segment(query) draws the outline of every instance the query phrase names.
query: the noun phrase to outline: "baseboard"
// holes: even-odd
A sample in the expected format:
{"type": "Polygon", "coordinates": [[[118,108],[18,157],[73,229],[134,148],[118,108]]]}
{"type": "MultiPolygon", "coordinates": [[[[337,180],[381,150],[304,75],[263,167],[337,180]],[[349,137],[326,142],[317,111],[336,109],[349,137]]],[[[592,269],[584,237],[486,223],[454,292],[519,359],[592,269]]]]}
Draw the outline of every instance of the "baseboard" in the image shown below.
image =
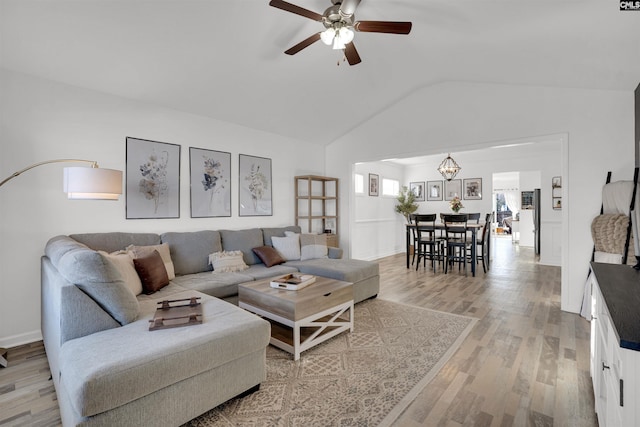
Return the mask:
{"type": "Polygon", "coordinates": [[[6,348],[10,348],[42,340],[42,334],[40,330],[30,332],[26,333],[7,337],[0,338],[0,347],[6,348]]]}

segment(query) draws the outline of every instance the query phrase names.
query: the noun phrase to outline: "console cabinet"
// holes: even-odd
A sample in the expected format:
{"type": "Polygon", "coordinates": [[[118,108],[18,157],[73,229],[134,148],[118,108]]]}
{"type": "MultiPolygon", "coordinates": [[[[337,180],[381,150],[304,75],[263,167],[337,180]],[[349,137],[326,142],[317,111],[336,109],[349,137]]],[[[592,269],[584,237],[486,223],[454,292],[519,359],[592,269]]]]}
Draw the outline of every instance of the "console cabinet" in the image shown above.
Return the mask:
{"type": "Polygon", "coordinates": [[[640,426],[640,272],[626,265],[606,264],[592,262],[591,267],[591,343],[590,368],[593,384],[596,410],[600,427],[640,426]]]}

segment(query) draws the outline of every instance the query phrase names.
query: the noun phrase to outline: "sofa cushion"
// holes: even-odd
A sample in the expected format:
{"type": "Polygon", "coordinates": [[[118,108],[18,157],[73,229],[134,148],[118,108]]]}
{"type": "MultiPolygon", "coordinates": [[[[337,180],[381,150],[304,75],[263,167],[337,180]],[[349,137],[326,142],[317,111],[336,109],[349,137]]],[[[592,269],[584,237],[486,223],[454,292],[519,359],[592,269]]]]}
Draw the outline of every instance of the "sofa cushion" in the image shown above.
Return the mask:
{"type": "Polygon", "coordinates": [[[263,228],[262,230],[263,234],[264,244],[268,246],[273,246],[271,238],[275,236],[278,237],[285,237],[285,231],[296,233],[301,233],[301,226],[286,226],[288,227],[268,228],[263,228]]]}
{"type": "Polygon", "coordinates": [[[251,265],[261,263],[260,259],[253,253],[252,248],[264,245],[262,230],[257,228],[253,229],[237,230],[221,230],[220,233],[224,252],[225,251],[233,251],[238,250],[242,251],[245,263],[251,265]]]}
{"type": "Polygon", "coordinates": [[[254,280],[258,280],[267,278],[271,278],[282,275],[292,273],[298,272],[298,270],[294,267],[283,264],[274,266],[269,268],[262,264],[251,265],[247,270],[243,271],[243,274],[249,276],[254,280]]]}
{"type": "MultiPolygon", "coordinates": [[[[157,304],[151,300],[142,306],[143,314],[140,320],[120,328],[99,332],[64,343],[60,352],[60,378],[64,385],[75,411],[84,417],[95,415],[118,407],[188,378],[195,376],[257,351],[263,351],[269,341],[269,323],[248,312],[221,300],[202,295],[203,324],[150,332],[147,327],[157,304]]],[[[175,298],[186,298],[194,295],[193,290],[177,294],[175,298]]]]}
{"type": "Polygon", "coordinates": [[[238,272],[247,269],[248,267],[244,261],[242,251],[223,251],[221,252],[216,252],[209,255],[209,261],[213,268],[214,272],[238,272]]]}
{"type": "Polygon", "coordinates": [[[134,264],[141,280],[143,289],[145,294],[151,294],[161,289],[169,284],[169,280],[165,265],[160,255],[156,249],[154,251],[143,256],[133,259],[134,264]]]}
{"type": "Polygon", "coordinates": [[[305,260],[321,258],[328,258],[328,253],[326,235],[322,234],[301,234],[300,237],[301,255],[300,260],[305,260]]]}
{"type": "Polygon", "coordinates": [[[379,275],[379,265],[373,262],[351,259],[314,259],[303,261],[289,261],[283,265],[297,268],[302,273],[316,275],[354,283],[379,275]]]}
{"type": "Polygon", "coordinates": [[[171,257],[174,267],[176,275],[183,275],[209,271],[210,269],[208,261],[209,254],[222,251],[222,247],[220,235],[219,231],[204,230],[195,232],[169,232],[161,235],[162,243],[168,243],[171,257]]]}
{"type": "Polygon", "coordinates": [[[197,291],[219,298],[224,298],[237,295],[238,291],[238,284],[248,282],[254,280],[253,277],[245,274],[246,270],[241,273],[235,272],[226,273],[218,272],[205,272],[192,274],[181,276],[177,276],[171,283],[170,287],[174,285],[187,289],[197,291]]]}
{"type": "Polygon", "coordinates": [[[266,267],[270,267],[284,263],[286,261],[280,253],[276,249],[271,246],[265,246],[267,245],[253,248],[253,252],[257,255],[266,267]]]}
{"type": "Polygon", "coordinates": [[[101,250],[110,253],[120,250],[122,250],[131,245],[145,246],[156,245],[161,243],[160,235],[153,233],[139,233],[117,232],[108,232],[106,233],[95,233],[71,234],[69,237],[95,250],[101,250]]]}
{"type": "Polygon", "coordinates": [[[139,275],[135,267],[133,258],[127,253],[121,253],[117,252],[112,254],[102,251],[98,251],[104,256],[110,261],[111,261],[121,274],[125,283],[135,296],[143,293],[143,286],[139,275]]]}
{"type": "Polygon", "coordinates": [[[296,233],[292,233],[291,235],[283,237],[276,236],[272,236],[271,239],[274,248],[276,248],[283,256],[287,260],[299,260],[301,256],[300,249],[300,235],[296,233]]]}
{"type": "Polygon", "coordinates": [[[173,263],[171,258],[169,245],[167,243],[163,243],[158,245],[144,246],[140,246],[132,245],[127,247],[127,251],[131,254],[134,259],[140,257],[144,257],[155,251],[159,253],[165,265],[166,270],[169,280],[175,278],[175,271],[173,263]]]}

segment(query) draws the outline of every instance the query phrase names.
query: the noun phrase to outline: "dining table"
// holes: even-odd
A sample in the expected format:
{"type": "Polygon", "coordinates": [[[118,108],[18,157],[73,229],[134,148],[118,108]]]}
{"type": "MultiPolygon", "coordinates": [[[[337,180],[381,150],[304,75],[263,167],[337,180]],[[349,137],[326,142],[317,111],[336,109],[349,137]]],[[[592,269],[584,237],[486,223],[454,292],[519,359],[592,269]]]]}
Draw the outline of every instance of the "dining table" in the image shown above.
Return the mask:
{"type": "MultiPolygon", "coordinates": [[[[478,230],[482,230],[484,226],[484,223],[467,223],[466,228],[470,233],[472,238],[471,247],[471,259],[475,261],[471,263],[471,268],[472,276],[475,277],[476,270],[477,242],[477,234],[478,230]]],[[[410,260],[411,256],[410,252],[412,231],[417,226],[414,224],[406,224],[406,267],[410,269],[410,260]]],[[[445,224],[441,222],[435,222],[435,229],[445,231],[445,224]]],[[[486,236],[488,248],[487,252],[490,254],[490,236],[486,236]]],[[[430,227],[425,224],[425,228],[430,227]]],[[[489,233],[490,227],[487,230],[489,233]]]]}

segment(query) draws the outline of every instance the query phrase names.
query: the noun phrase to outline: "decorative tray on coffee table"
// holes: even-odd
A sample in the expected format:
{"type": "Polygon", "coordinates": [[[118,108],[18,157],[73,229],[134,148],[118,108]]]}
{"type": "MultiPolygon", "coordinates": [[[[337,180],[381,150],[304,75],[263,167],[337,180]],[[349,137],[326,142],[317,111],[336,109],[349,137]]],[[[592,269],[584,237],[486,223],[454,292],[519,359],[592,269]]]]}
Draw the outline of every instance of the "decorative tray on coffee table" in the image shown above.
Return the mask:
{"type": "Polygon", "coordinates": [[[202,306],[200,302],[201,297],[191,297],[191,298],[172,300],[164,300],[159,302],[153,319],[149,321],[149,330],[151,331],[198,324],[202,324],[203,315],[202,314],[202,306]]]}

